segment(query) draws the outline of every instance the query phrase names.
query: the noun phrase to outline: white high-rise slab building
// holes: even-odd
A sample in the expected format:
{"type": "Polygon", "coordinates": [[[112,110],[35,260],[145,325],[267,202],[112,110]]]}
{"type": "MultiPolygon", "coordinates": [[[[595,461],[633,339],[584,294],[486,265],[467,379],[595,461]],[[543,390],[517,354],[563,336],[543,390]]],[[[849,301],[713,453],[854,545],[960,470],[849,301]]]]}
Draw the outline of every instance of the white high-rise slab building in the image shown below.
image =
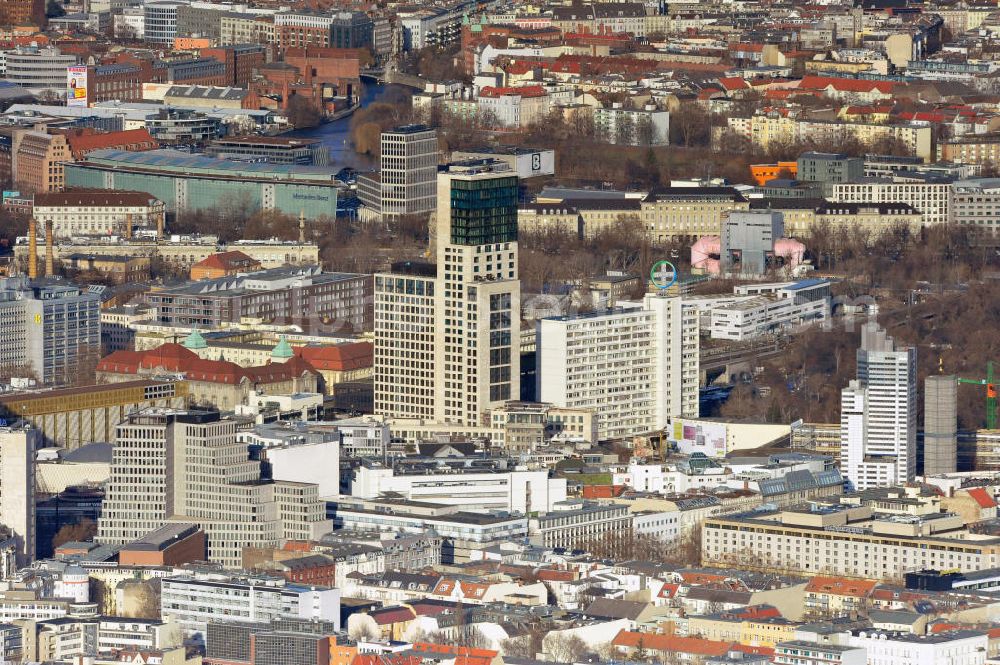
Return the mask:
{"type": "Polygon", "coordinates": [[[677,297],[648,294],[639,306],[624,307],[575,316],[562,316],[540,320],[537,325],[537,394],[540,401],[563,407],[592,410],[598,416],[598,435],[600,439],[621,438],[666,427],[672,416],[697,417],[699,380],[698,310],[677,297]]]}
{"type": "Polygon", "coordinates": [[[9,529],[15,542],[17,564],[26,565],[34,560],[36,551],[35,530],[35,450],[41,446],[41,431],[27,425],[0,423],[0,524],[9,529]]]}
{"type": "Polygon", "coordinates": [[[842,390],[841,421],[841,469],[855,489],[892,485],[914,480],[916,465],[916,435],[917,417],[916,348],[897,348],[892,338],[874,322],[862,328],[861,346],[857,353],[857,378],[842,390]]]}
{"type": "Polygon", "coordinates": [[[207,533],[208,559],[232,568],[241,568],[243,547],[275,547],[285,540],[315,540],[333,528],[325,516],[325,503],[318,499],[318,487],[313,484],[262,479],[260,462],[249,458],[246,444],[236,439],[237,421],[221,418],[217,411],[201,412],[151,408],[134,414],[117,427],[109,483],[99,522],[98,542],[113,544],[126,544],[170,522],[197,523],[207,533]]]}
{"type": "Polygon", "coordinates": [[[505,163],[490,160],[456,163],[438,177],[435,227],[436,265],[408,263],[395,265],[393,273],[375,275],[375,409],[377,414],[473,426],[482,424],[485,412],[519,398],[520,370],[519,339],[520,287],[518,276],[517,220],[518,178],[505,163]]]}
{"type": "Polygon", "coordinates": [[[415,214],[425,214],[433,211],[436,204],[437,173],[439,158],[439,150],[436,130],[423,125],[406,125],[382,132],[380,139],[380,170],[377,176],[359,176],[358,181],[358,196],[365,209],[362,214],[369,213],[386,218],[415,214]]]}

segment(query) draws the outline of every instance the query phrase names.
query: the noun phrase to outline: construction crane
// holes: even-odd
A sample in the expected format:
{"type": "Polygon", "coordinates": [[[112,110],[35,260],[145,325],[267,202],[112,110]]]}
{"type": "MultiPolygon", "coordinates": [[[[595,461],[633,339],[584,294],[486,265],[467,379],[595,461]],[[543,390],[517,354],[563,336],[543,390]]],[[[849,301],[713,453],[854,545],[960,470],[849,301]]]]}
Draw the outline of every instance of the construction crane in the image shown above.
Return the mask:
{"type": "Polygon", "coordinates": [[[982,379],[973,379],[957,378],[958,383],[962,384],[984,386],[986,387],[986,428],[992,430],[997,428],[997,407],[998,403],[996,386],[994,382],[994,375],[993,362],[989,361],[987,365],[986,378],[982,379]]]}

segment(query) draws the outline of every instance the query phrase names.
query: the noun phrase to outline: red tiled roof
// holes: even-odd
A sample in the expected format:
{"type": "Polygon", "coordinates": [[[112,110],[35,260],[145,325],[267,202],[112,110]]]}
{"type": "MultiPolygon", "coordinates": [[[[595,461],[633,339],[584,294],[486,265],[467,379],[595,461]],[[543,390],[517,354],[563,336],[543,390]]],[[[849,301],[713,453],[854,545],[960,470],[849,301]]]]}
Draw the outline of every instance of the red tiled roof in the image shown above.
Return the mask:
{"type": "Polygon", "coordinates": [[[680,588],[680,584],[669,583],[665,583],[661,588],[658,594],[658,597],[663,598],[674,598],[677,594],[680,588]]]}
{"type": "Polygon", "coordinates": [[[614,646],[634,649],[641,647],[646,650],[681,653],[704,656],[724,656],[735,644],[731,642],[724,642],[691,637],[645,633],[623,630],[611,641],[614,646]]]}
{"type": "Polygon", "coordinates": [[[831,594],[843,596],[866,597],[871,594],[878,582],[867,580],[855,580],[844,578],[818,576],[813,578],[807,585],[806,592],[831,594]]]}
{"type": "Polygon", "coordinates": [[[369,611],[369,615],[379,626],[405,622],[413,620],[416,616],[415,612],[411,609],[407,607],[390,607],[369,611]]]}
{"type": "Polygon", "coordinates": [[[726,575],[698,572],[682,571],[678,571],[683,581],[688,584],[695,585],[701,585],[722,582],[727,579],[726,575]]]}
{"type": "Polygon", "coordinates": [[[481,89],[480,93],[480,97],[485,97],[518,96],[525,98],[544,97],[546,93],[543,87],[538,85],[529,85],[531,86],[509,87],[502,87],[486,86],[481,89]]]}
{"type": "Polygon", "coordinates": [[[565,581],[567,582],[576,580],[578,576],[576,572],[565,570],[542,569],[537,572],[537,578],[542,581],[565,581]]]}
{"type": "Polygon", "coordinates": [[[746,80],[740,77],[725,77],[718,79],[718,83],[723,86],[724,89],[728,90],[747,89],[751,87],[746,80]]]}
{"type": "Polygon", "coordinates": [[[806,76],[800,81],[799,89],[825,90],[830,87],[841,92],[850,92],[863,93],[875,90],[890,95],[895,86],[895,82],[885,81],[877,81],[817,76],[806,76]]]}
{"type": "Polygon", "coordinates": [[[301,346],[294,349],[296,355],[302,357],[318,370],[345,371],[368,368],[373,366],[373,344],[369,342],[352,342],[330,346],[301,346]]]}
{"type": "Polygon", "coordinates": [[[979,506],[981,508],[993,508],[997,507],[997,504],[993,497],[987,492],[985,488],[978,487],[966,490],[969,496],[973,498],[979,506]]]}
{"type": "Polygon", "coordinates": [[[451,645],[416,642],[411,647],[413,651],[436,655],[455,656],[455,665],[488,665],[498,656],[498,652],[493,650],[472,648],[462,645],[451,645]]]}
{"type": "Polygon", "coordinates": [[[79,159],[93,150],[116,148],[127,150],[147,150],[159,147],[158,143],[151,135],[146,128],[106,133],[70,134],[65,137],[75,159],[79,159]]]}
{"type": "Polygon", "coordinates": [[[410,655],[406,655],[398,653],[383,653],[379,654],[357,654],[351,662],[351,665],[419,665],[422,661],[421,657],[410,655]]]}
{"type": "Polygon", "coordinates": [[[204,259],[194,264],[192,268],[211,268],[221,270],[231,270],[252,265],[260,266],[260,262],[240,251],[236,250],[223,252],[209,255],[204,259]]]}
{"type": "Polygon", "coordinates": [[[96,371],[114,374],[139,374],[141,370],[146,370],[159,368],[165,371],[183,373],[187,379],[212,383],[237,384],[244,380],[254,383],[271,383],[282,382],[315,370],[308,362],[299,357],[292,357],[286,362],[244,368],[232,362],[201,359],[192,351],[179,344],[169,343],[148,351],[117,351],[100,360],[96,371]]]}

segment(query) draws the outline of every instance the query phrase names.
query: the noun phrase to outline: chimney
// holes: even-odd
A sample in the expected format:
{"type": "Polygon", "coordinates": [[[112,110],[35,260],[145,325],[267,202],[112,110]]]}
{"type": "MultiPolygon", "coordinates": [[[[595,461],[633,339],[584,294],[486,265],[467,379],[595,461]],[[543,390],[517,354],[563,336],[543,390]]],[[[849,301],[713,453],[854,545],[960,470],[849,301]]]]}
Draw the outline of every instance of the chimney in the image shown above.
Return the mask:
{"type": "Polygon", "coordinates": [[[133,216],[130,212],[126,215],[125,230],[125,238],[131,240],[133,231],[133,216]]]}
{"type": "Polygon", "coordinates": [[[164,212],[160,212],[156,217],[157,229],[157,240],[162,242],[163,238],[165,229],[164,228],[164,212]]]}
{"type": "Polygon", "coordinates": [[[54,259],[53,224],[51,220],[47,220],[45,225],[46,233],[45,241],[46,245],[46,251],[45,264],[46,276],[50,277],[54,275],[54,259]]]}
{"type": "Polygon", "coordinates": [[[37,246],[37,223],[34,217],[29,219],[29,230],[28,228],[29,237],[28,275],[30,279],[38,279],[37,246]]]}

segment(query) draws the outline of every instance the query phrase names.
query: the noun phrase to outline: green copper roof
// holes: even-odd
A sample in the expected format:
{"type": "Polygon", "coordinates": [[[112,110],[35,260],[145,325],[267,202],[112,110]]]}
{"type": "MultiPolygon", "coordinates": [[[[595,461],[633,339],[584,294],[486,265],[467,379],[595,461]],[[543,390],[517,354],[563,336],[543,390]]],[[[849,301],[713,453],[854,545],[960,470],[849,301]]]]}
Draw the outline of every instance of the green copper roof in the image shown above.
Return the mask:
{"type": "Polygon", "coordinates": [[[291,346],[284,335],[281,335],[277,344],[272,351],[272,358],[291,358],[294,354],[293,350],[291,346]]]}
{"type": "Polygon", "coordinates": [[[189,349],[202,349],[207,348],[207,343],[206,341],[198,329],[193,329],[191,333],[187,337],[182,344],[185,347],[189,349]]]}

